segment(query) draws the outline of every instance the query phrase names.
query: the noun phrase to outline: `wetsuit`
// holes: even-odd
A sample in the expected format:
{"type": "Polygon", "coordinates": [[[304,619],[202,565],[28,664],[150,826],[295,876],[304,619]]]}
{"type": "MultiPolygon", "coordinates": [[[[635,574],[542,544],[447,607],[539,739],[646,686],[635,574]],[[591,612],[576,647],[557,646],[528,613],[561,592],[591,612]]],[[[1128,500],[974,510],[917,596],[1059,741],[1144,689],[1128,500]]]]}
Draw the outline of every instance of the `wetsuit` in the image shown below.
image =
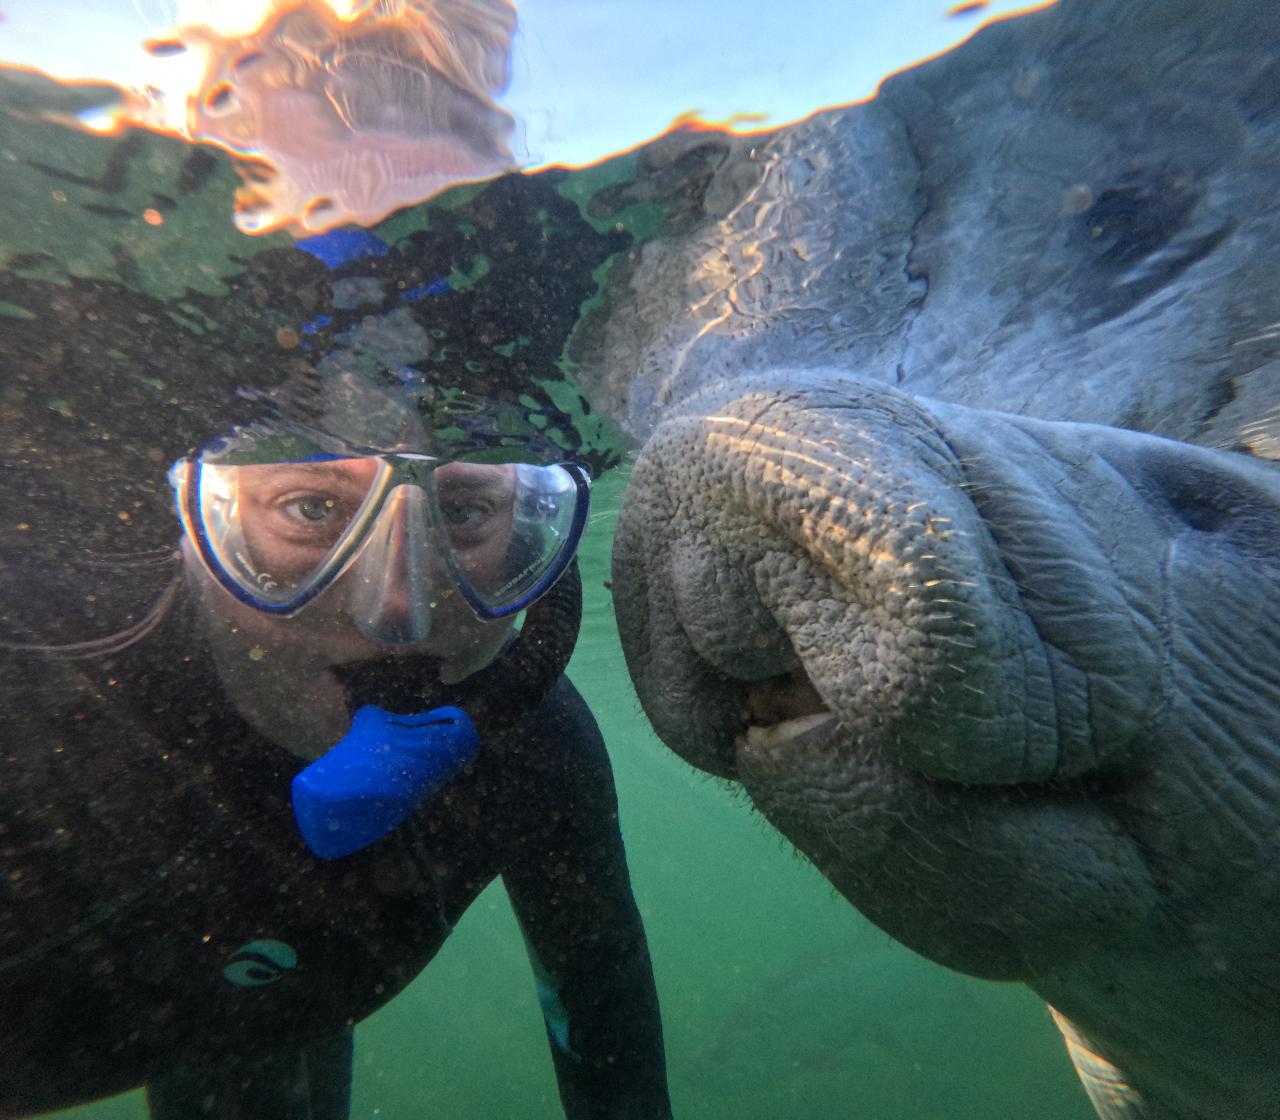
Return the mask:
{"type": "Polygon", "coordinates": [[[59,1107],[147,1084],[153,1115],[163,1120],[226,1115],[242,1120],[339,1120],[348,1112],[351,1027],[399,993],[432,958],[472,900],[500,874],[530,948],[565,1113],[571,1120],[669,1117],[658,1010],[645,940],[629,884],[609,763],[594,719],[565,678],[517,728],[483,745],[477,761],[394,832],[359,853],[329,863],[312,857],[296,832],[288,784],[302,764],[239,718],[220,687],[191,608],[179,602],[155,631],[122,654],[78,660],[10,651],[0,659],[6,733],[0,758],[0,1008],[0,1117],[59,1107]]]}

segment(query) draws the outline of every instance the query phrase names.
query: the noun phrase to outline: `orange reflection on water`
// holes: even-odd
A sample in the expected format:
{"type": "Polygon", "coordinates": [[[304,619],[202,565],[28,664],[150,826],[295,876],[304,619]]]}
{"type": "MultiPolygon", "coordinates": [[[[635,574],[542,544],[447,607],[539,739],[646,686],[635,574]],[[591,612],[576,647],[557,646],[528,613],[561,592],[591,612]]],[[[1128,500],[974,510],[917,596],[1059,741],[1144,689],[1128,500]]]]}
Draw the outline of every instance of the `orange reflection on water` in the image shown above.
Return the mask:
{"type": "MultiPolygon", "coordinates": [[[[507,87],[517,16],[513,0],[209,0],[218,25],[191,23],[147,44],[147,75],[121,91],[119,103],[80,117],[80,124],[105,133],[136,125],[220,147],[234,155],[244,184],[237,193],[235,225],[252,235],[285,228],[302,237],[347,224],[373,225],[398,208],[419,203],[458,183],[487,179],[517,166],[510,146],[516,120],[496,99],[507,87]]],[[[766,114],[741,113],[713,122],[691,109],[672,119],[664,134],[711,132],[741,136],[769,133],[796,120],[774,121],[766,114]]],[[[525,169],[596,166],[651,142],[647,139],[585,162],[539,164],[525,169]]],[[[969,37],[988,24],[1051,7],[1057,0],[1041,0],[974,24],[969,37]]],[[[969,17],[991,6],[988,0],[960,0],[944,11],[948,17],[969,17]]],[[[874,99],[870,97],[814,107],[808,116],[874,99]]],[[[913,68],[961,45],[955,44],[910,64],[913,68]]]]}
{"type": "Polygon", "coordinates": [[[515,165],[509,144],[515,121],[494,99],[506,86],[516,15],[512,0],[381,0],[343,16],[321,0],[275,4],[257,29],[239,33],[192,25],[147,45],[159,80],[140,90],[125,91],[121,102],[85,124],[103,132],[137,124],[221,147],[237,156],[244,184],[236,198],[236,226],[246,233],[262,233],[281,228],[306,236],[346,223],[373,224],[401,206],[421,201],[456,183],[488,178],[515,165]]]}
{"type": "Polygon", "coordinates": [[[703,118],[698,110],[687,110],[676,117],[666,131],[671,132],[679,130],[742,133],[758,131],[769,127],[776,128],[776,125],[769,126],[769,115],[761,113],[738,113],[724,120],[718,121],[710,121],[703,118]]]}

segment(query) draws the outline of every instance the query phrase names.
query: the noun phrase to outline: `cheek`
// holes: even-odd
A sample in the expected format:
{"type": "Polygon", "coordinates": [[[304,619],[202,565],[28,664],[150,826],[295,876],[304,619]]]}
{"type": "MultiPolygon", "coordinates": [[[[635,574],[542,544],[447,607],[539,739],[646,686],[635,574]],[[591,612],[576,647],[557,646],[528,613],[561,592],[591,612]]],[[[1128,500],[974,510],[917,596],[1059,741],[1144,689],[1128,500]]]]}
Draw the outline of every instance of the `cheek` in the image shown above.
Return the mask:
{"type": "Polygon", "coordinates": [[[486,622],[477,620],[465,603],[461,606],[467,617],[454,620],[437,614],[433,621],[431,640],[427,643],[431,653],[442,660],[442,677],[448,684],[488,665],[499,655],[513,633],[513,624],[510,618],[486,622]]]}
{"type": "Polygon", "coordinates": [[[466,549],[456,549],[454,555],[455,561],[467,579],[480,588],[488,587],[497,577],[503,568],[509,544],[509,534],[499,539],[495,538],[466,549]]]}
{"type": "Polygon", "coordinates": [[[320,568],[341,537],[340,526],[336,525],[314,529],[309,533],[292,531],[283,524],[283,516],[276,513],[270,521],[264,517],[254,520],[246,520],[243,530],[245,548],[255,571],[286,587],[296,587],[306,581],[320,568]]]}
{"type": "Polygon", "coordinates": [[[432,613],[431,644],[439,649],[474,649],[493,645],[500,647],[511,628],[510,620],[480,620],[460,592],[456,592],[438,597],[432,613]]]}
{"type": "Polygon", "coordinates": [[[263,530],[256,521],[246,521],[242,529],[246,551],[256,572],[267,574],[288,585],[297,585],[311,568],[310,557],[298,555],[298,550],[291,549],[276,536],[263,530]]]}
{"type": "Polygon", "coordinates": [[[195,591],[208,625],[219,634],[225,647],[242,649],[246,656],[257,656],[258,651],[279,653],[313,661],[331,660],[363,651],[367,645],[335,603],[322,595],[299,614],[287,619],[274,616],[242,603],[216,581],[184,540],[183,553],[188,578],[195,591]]]}

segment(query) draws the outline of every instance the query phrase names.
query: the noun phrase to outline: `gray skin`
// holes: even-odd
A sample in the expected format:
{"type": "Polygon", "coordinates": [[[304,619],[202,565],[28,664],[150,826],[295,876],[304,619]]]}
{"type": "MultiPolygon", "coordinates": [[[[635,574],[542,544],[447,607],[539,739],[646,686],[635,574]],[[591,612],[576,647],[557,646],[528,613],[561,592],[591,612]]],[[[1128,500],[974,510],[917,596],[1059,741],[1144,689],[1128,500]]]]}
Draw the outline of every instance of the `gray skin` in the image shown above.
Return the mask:
{"type": "Polygon", "coordinates": [[[615,539],[614,597],[629,667],[645,710],[664,742],[696,767],[742,784],[757,808],[867,917],[926,958],[977,976],[1026,982],[1057,1011],[1085,1084],[1102,1116],[1252,1120],[1280,1115],[1280,660],[1280,471],[1248,457],[1102,426],[1040,420],[910,397],[885,385],[832,371],[780,372],[703,392],[659,427],[634,468],[615,539]]]}
{"type": "Polygon", "coordinates": [[[925,397],[1037,417],[1114,425],[1280,459],[1280,21],[1280,5],[1242,0],[1063,0],[1046,10],[989,26],[953,52],[888,79],[873,102],[830,111],[763,137],[677,132],[639,153],[635,181],[607,186],[588,202],[593,220],[637,224],[635,205],[661,208],[655,235],[609,265],[605,297],[588,310],[567,351],[591,404],[643,442],[671,408],[708,385],[789,368],[839,367],[925,397]]]}
{"type": "Polygon", "coordinates": [[[825,114],[765,138],[676,137],[640,157],[647,177],[592,202],[597,218],[658,198],[670,216],[658,235],[609,274],[609,297],[573,340],[580,380],[643,446],[619,519],[613,587],[624,648],[640,698],[660,737],[693,765],[741,784],[759,809],[869,918],[922,955],[965,973],[1026,982],[1058,1011],[1071,1055],[1099,1112],[1110,1119],[1251,1120],[1280,1117],[1280,473],[1280,169],[1280,6],[1248,0],[1064,0],[1050,9],[988,28],[955,52],[889,80],[875,102],[825,114]]]}

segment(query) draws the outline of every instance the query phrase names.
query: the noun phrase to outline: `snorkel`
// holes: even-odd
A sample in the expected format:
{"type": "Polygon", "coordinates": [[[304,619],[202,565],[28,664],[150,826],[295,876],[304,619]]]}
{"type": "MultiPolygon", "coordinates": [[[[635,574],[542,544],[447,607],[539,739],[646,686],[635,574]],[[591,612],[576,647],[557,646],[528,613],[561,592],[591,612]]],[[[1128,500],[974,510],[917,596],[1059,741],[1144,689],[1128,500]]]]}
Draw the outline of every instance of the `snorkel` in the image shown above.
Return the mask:
{"type": "Polygon", "coordinates": [[[353,710],[350,730],[333,748],[294,777],[291,787],[295,817],[306,846],[321,859],[338,859],[363,849],[397,828],[422,803],[462,773],[477,756],[482,742],[491,741],[537,708],[564,671],[575,646],[581,619],[581,583],[575,561],[543,597],[529,608],[523,628],[493,663],[452,686],[441,685],[432,659],[412,657],[362,662],[338,670],[353,710]],[[402,713],[391,710],[408,702],[422,711],[402,713]]]}

